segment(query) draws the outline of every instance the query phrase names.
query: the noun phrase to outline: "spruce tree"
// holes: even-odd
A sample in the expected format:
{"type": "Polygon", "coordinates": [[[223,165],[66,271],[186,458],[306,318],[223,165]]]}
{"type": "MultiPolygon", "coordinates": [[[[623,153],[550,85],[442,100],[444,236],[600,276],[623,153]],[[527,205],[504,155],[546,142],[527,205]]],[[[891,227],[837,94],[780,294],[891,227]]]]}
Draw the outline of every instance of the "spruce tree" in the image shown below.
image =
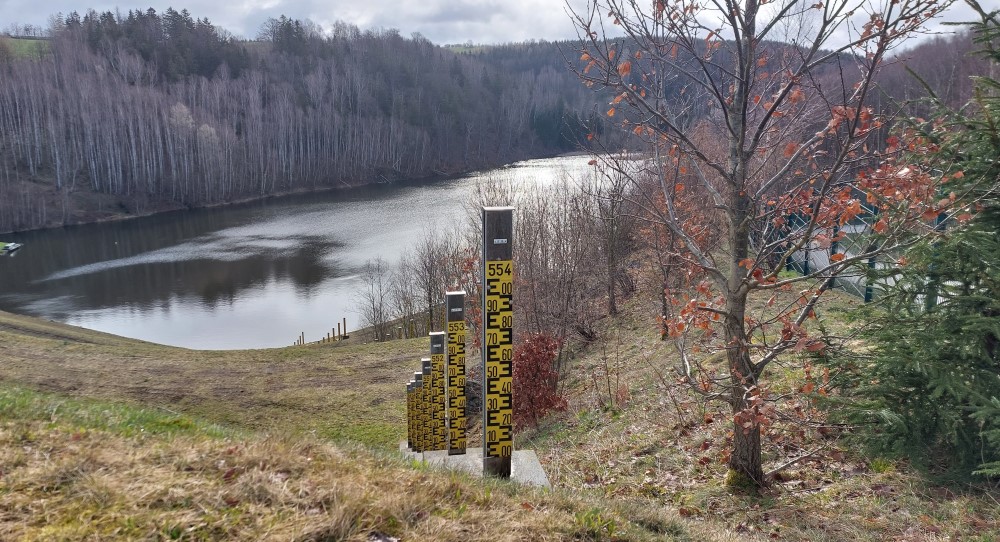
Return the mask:
{"type": "MultiPolygon", "coordinates": [[[[986,75],[977,79],[975,98],[963,109],[953,112],[932,97],[938,115],[930,122],[914,122],[913,128],[923,132],[931,152],[926,155],[924,167],[948,178],[951,192],[941,197],[965,199],[964,211],[940,218],[942,234],[911,247],[900,260],[900,265],[882,278],[883,288],[878,302],[861,310],[865,326],[862,353],[838,358],[850,381],[846,395],[854,404],[844,411],[873,429],[864,435],[877,450],[907,456],[917,467],[956,479],[973,475],[1000,476],[1000,197],[1000,82],[986,75]]],[[[967,0],[983,20],[972,25],[982,53],[989,58],[991,67],[1000,67],[998,11],[987,13],[973,0],[967,0]]]]}

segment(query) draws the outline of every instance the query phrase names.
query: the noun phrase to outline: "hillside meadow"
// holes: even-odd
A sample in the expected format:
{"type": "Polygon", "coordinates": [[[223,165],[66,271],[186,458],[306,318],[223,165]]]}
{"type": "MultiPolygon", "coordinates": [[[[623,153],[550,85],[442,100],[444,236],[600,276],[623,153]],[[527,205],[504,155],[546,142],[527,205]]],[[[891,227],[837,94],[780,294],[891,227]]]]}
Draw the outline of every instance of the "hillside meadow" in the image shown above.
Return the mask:
{"type": "Polygon", "coordinates": [[[160,540],[388,540],[394,537],[405,540],[734,540],[725,529],[686,520],[670,507],[647,508],[643,500],[606,502],[595,495],[535,489],[497,480],[482,481],[463,474],[432,470],[391,450],[403,432],[402,385],[427,343],[426,339],[378,344],[315,345],[260,351],[201,352],[150,344],[22,316],[0,313],[0,346],[4,353],[0,380],[0,538],[24,540],[137,539],[160,540]]]}
{"type": "MultiPolygon", "coordinates": [[[[725,488],[723,454],[731,425],[722,406],[693,402],[669,378],[669,349],[657,336],[647,300],[632,298],[618,318],[604,320],[599,340],[573,348],[570,374],[564,384],[570,407],[518,435],[518,447],[536,449],[555,489],[545,491],[434,470],[406,460],[394,451],[404,432],[403,386],[429,345],[424,338],[367,344],[316,344],[281,349],[208,352],[155,345],[9,313],[0,313],[0,372],[3,473],[0,483],[0,505],[5,511],[0,532],[16,539],[368,539],[378,534],[408,540],[696,540],[994,540],[1000,537],[1000,506],[997,487],[941,487],[925,481],[904,462],[867,456],[832,433],[775,428],[766,451],[765,464],[775,471],[770,489],[757,496],[735,495],[725,488]]],[[[845,295],[819,316],[829,325],[840,325],[839,311],[855,302],[845,295]]],[[[786,366],[778,376],[793,387],[802,373],[786,366]]]]}

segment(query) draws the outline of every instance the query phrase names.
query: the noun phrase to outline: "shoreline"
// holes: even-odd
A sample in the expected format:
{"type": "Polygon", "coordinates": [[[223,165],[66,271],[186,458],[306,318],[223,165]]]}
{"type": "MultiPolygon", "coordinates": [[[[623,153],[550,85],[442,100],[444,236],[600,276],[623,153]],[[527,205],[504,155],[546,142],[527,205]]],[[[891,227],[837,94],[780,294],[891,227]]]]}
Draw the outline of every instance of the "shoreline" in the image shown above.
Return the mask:
{"type": "MultiPolygon", "coordinates": [[[[291,190],[280,191],[262,195],[241,197],[230,201],[217,202],[194,206],[190,206],[175,202],[165,201],[149,206],[155,209],[139,212],[88,211],[92,213],[103,212],[107,214],[89,219],[84,219],[34,228],[14,230],[0,230],[0,235],[17,234],[37,231],[122,221],[153,216],[166,213],[218,208],[264,201],[269,199],[346,190],[386,183],[375,178],[367,182],[354,182],[342,181],[329,185],[314,185],[291,190]]],[[[421,176],[409,177],[388,182],[388,184],[450,180],[483,171],[507,168],[522,161],[586,155],[587,151],[579,150],[562,153],[520,157],[510,162],[486,167],[467,169],[455,172],[437,171],[421,176]]],[[[84,194],[112,199],[120,206],[125,203],[122,199],[109,194],[90,193],[84,194]]]]}

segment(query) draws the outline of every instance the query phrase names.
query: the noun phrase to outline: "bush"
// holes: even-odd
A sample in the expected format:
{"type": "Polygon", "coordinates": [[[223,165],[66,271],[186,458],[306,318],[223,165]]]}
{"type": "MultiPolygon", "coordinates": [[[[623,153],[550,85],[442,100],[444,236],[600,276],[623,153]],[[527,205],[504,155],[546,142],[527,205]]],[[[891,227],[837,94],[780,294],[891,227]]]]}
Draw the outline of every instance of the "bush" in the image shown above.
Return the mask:
{"type": "Polygon", "coordinates": [[[513,412],[515,427],[521,429],[531,426],[537,426],[539,420],[551,412],[564,410],[567,404],[565,398],[558,392],[558,372],[555,367],[555,362],[559,349],[559,341],[544,333],[528,335],[515,349],[513,361],[514,399],[513,412]]]}

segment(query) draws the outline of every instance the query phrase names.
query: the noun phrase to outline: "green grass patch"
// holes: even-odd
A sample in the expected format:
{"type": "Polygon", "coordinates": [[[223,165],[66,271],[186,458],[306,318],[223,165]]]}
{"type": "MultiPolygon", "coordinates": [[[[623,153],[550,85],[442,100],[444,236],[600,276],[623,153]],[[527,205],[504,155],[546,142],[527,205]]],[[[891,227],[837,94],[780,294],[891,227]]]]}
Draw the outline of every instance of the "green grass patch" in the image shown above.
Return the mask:
{"type": "Polygon", "coordinates": [[[18,38],[0,37],[0,41],[9,48],[15,58],[39,58],[50,51],[50,45],[48,40],[44,39],[18,38]]]}
{"type": "Polygon", "coordinates": [[[83,430],[101,430],[128,437],[140,435],[203,435],[215,438],[223,438],[236,434],[233,430],[178,414],[156,409],[148,409],[125,404],[116,404],[83,399],[68,398],[14,386],[0,385],[0,420],[23,420],[46,421],[53,425],[60,424],[83,430]]]}

